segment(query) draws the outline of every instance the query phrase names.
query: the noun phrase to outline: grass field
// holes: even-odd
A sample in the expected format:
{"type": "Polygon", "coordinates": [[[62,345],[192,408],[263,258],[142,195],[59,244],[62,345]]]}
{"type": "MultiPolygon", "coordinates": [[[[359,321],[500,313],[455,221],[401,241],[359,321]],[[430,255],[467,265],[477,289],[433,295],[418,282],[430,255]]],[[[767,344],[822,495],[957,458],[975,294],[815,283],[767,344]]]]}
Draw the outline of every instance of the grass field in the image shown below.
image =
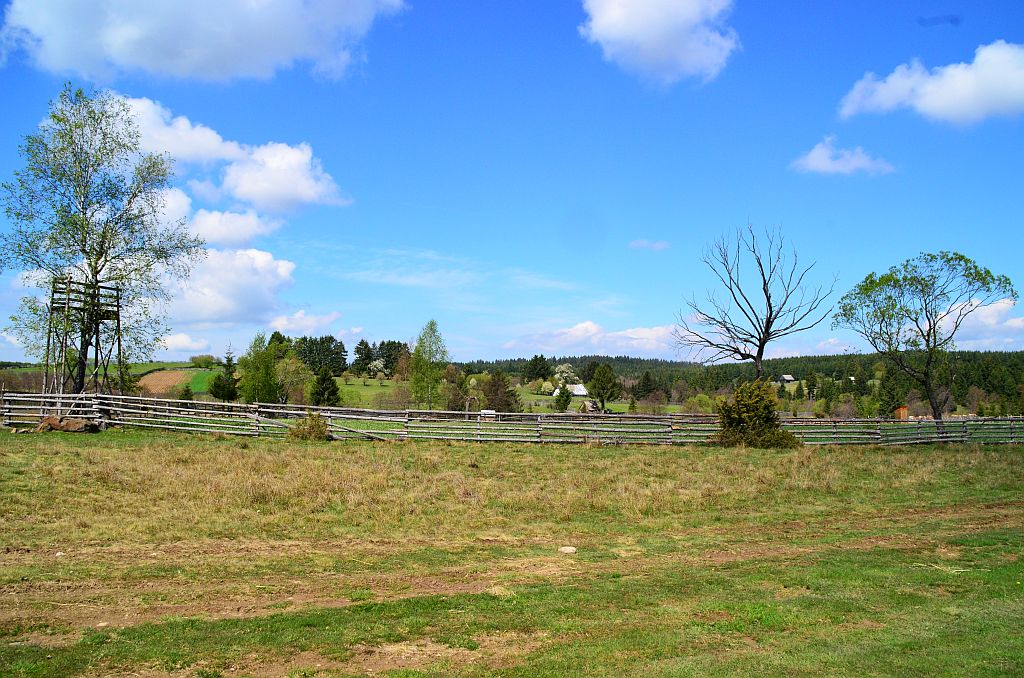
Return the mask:
{"type": "Polygon", "coordinates": [[[111,432],[89,436],[0,434],[0,666],[4,675],[258,675],[670,676],[685,675],[1010,675],[1024,673],[1024,453],[1020,448],[808,449],[787,452],[693,448],[350,443],[318,444],[111,432]]]}

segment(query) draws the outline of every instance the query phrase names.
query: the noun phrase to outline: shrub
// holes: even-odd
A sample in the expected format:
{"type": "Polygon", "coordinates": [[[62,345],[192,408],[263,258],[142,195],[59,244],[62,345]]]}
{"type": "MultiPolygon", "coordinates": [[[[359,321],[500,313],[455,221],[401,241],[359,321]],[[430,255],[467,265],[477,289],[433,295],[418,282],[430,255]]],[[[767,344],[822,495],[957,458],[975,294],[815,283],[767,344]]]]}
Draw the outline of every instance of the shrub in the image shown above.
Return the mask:
{"type": "Polygon", "coordinates": [[[179,400],[194,400],[194,394],[191,388],[190,384],[186,384],[177,391],[176,398],[179,400]]]}
{"type": "Polygon", "coordinates": [[[330,439],[327,420],[318,413],[309,413],[306,418],[297,420],[289,430],[288,434],[290,438],[301,440],[314,441],[325,441],[330,439]]]}
{"type": "Polygon", "coordinates": [[[782,429],[776,407],[776,399],[771,385],[758,381],[743,384],[736,388],[731,401],[725,401],[719,404],[718,409],[721,428],[718,441],[725,446],[744,445],[761,448],[794,448],[800,446],[800,441],[792,434],[782,429]]]}

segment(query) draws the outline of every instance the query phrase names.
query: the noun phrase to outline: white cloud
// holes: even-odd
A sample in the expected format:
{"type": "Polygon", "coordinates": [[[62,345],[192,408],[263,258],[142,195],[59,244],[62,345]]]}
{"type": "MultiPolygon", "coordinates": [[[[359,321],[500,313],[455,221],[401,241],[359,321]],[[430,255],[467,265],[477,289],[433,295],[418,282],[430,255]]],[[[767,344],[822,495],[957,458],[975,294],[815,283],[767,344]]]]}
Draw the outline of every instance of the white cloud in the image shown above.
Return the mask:
{"type": "Polygon", "coordinates": [[[821,354],[836,354],[851,351],[855,348],[852,345],[835,337],[831,337],[817,343],[815,349],[821,354]]]}
{"type": "Polygon", "coordinates": [[[58,73],[73,72],[89,78],[109,78],[120,73],[139,72],[162,76],[218,81],[240,78],[267,78],[298,63],[310,63],[316,73],[329,77],[340,77],[354,57],[353,53],[378,16],[394,13],[403,7],[402,0],[260,0],[220,0],[213,2],[194,0],[139,2],[132,0],[102,0],[86,3],[75,0],[14,0],[8,5],[0,35],[0,45],[24,49],[39,68],[58,73]]]}
{"type": "MultiPolygon", "coordinates": [[[[173,116],[170,110],[158,103],[146,98],[127,99],[137,119],[143,151],[166,152],[173,158],[184,163],[200,163],[209,171],[223,174],[220,185],[208,178],[191,178],[185,184],[195,197],[205,202],[217,202],[227,195],[257,208],[275,211],[287,210],[302,204],[349,204],[340,195],[340,190],[307,143],[292,145],[274,142],[253,146],[225,139],[212,129],[182,116],[173,116]]],[[[281,221],[264,217],[250,209],[243,213],[199,210],[195,216],[195,230],[210,242],[234,245],[243,244],[255,236],[268,234],[281,226],[281,221]]],[[[192,199],[177,187],[167,193],[168,211],[178,216],[188,216],[192,199]]]]}
{"type": "Polygon", "coordinates": [[[334,181],[323,169],[320,161],[313,156],[312,148],[304,142],[296,146],[274,142],[253,148],[247,157],[230,163],[225,170],[223,187],[228,193],[261,209],[286,210],[303,203],[344,205],[350,202],[341,198],[338,188],[334,181]]]}
{"type": "Polygon", "coordinates": [[[1024,46],[999,40],[988,45],[978,46],[973,63],[958,63],[927,70],[918,59],[898,66],[883,79],[870,72],[857,82],[840,104],[840,114],[844,119],[861,113],[884,113],[900,108],[909,108],[924,116],[937,120],[963,124],[976,122],[992,116],[1012,116],[1024,112],[1024,46]]]}
{"type": "Polygon", "coordinates": [[[718,76],[731,54],[741,46],[736,32],[724,23],[732,5],[732,0],[583,0],[583,7],[589,18],[578,30],[585,39],[601,46],[605,59],[616,63],[625,69],[667,84],[693,76],[709,81],[718,76]]]}
{"type": "Polygon", "coordinates": [[[628,353],[632,355],[668,357],[674,353],[673,325],[631,328],[617,331],[608,331],[594,321],[586,320],[570,327],[528,335],[507,342],[502,346],[507,349],[523,350],[528,352],[573,353],[581,354],[591,353],[613,355],[628,353]]]}
{"type": "Polygon", "coordinates": [[[170,317],[178,324],[206,324],[263,323],[278,307],[277,293],[293,282],[294,262],[276,259],[270,252],[253,249],[238,250],[208,250],[206,258],[195,268],[188,280],[177,285],[175,300],[170,310],[170,317]]]}
{"type": "Polygon", "coordinates": [[[629,248],[634,249],[642,249],[654,251],[663,251],[669,248],[671,244],[666,241],[662,240],[653,241],[644,239],[638,239],[630,242],[629,244],[629,248]]]}
{"type": "Polygon", "coordinates": [[[364,332],[364,327],[360,326],[349,328],[344,328],[338,331],[336,336],[340,337],[360,335],[364,332]]]}
{"type": "Polygon", "coordinates": [[[888,173],[894,170],[893,166],[883,159],[871,157],[864,149],[859,146],[853,149],[842,149],[835,146],[835,136],[828,135],[808,152],[791,162],[791,167],[802,172],[829,174],[843,174],[848,175],[858,172],[873,173],[888,173]]]}
{"type": "Polygon", "coordinates": [[[196,211],[189,221],[191,230],[209,243],[232,245],[244,244],[253,238],[271,233],[282,225],[279,220],[262,217],[252,210],[243,213],[216,211],[201,209],[196,211]]]}
{"type": "Polygon", "coordinates": [[[201,339],[194,339],[187,334],[183,333],[177,333],[165,337],[161,342],[161,347],[166,350],[171,351],[197,351],[209,348],[209,341],[201,339]]]}
{"type": "Polygon", "coordinates": [[[16,337],[12,335],[5,333],[0,333],[0,339],[4,340],[8,344],[13,348],[21,348],[22,346],[21,341],[16,337]]]}
{"type": "Polygon", "coordinates": [[[220,134],[205,125],[192,123],[186,116],[173,116],[170,110],[159,103],[147,98],[127,98],[139,129],[141,149],[146,152],[168,153],[173,159],[183,162],[204,162],[237,159],[243,158],[247,153],[239,143],[223,139],[220,134]]]}
{"type": "Polygon", "coordinates": [[[299,310],[291,315],[281,315],[272,319],[268,325],[273,329],[285,333],[290,333],[298,335],[309,335],[332,323],[342,316],[337,310],[321,316],[313,315],[307,315],[304,310],[299,310]]]}
{"type": "Polygon", "coordinates": [[[1018,350],[1024,348],[1024,317],[1012,316],[1016,303],[1011,299],[1004,299],[983,307],[977,308],[967,316],[954,338],[958,348],[969,350],[1018,350]]]}

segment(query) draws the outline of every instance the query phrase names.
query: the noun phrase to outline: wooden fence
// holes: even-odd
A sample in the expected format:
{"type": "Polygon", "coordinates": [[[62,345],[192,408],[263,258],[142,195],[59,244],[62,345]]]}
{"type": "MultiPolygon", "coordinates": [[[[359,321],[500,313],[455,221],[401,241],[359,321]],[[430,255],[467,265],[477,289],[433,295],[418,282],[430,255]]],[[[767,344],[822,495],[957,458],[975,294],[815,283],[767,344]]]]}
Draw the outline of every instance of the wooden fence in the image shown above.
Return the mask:
{"type": "MultiPolygon", "coordinates": [[[[249,436],[270,436],[286,434],[296,421],[315,411],[326,419],[331,436],[338,439],[406,440],[419,439],[488,442],[634,444],[676,445],[709,442],[718,431],[718,419],[712,415],[609,415],[461,412],[409,410],[399,411],[301,406],[288,404],[247,404],[176,400],[96,394],[65,395],[0,393],[0,414],[4,426],[34,426],[45,416],[84,418],[105,425],[249,436]]],[[[808,445],[837,445],[852,444],[903,445],[935,442],[1024,443],[1024,417],[985,418],[971,417],[938,422],[930,420],[897,421],[870,419],[783,419],[783,426],[808,445]]]]}

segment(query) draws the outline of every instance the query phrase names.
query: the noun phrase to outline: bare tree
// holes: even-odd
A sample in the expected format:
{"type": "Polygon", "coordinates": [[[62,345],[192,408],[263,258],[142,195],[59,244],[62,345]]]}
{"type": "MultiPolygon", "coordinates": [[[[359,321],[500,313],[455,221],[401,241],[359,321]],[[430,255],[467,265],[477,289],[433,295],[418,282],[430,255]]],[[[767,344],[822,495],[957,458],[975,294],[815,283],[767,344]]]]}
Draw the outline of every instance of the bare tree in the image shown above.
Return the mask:
{"type": "Polygon", "coordinates": [[[687,302],[689,313],[681,312],[674,334],[677,344],[707,364],[728,359],[753,361],[757,378],[762,378],[765,349],[770,342],[816,326],[829,315],[832,306],[823,306],[834,290],[836,279],[829,287],[808,285],[806,280],[816,263],[801,267],[795,248],[787,255],[784,239],[779,230],[766,230],[762,239],[749,224],[745,229],[737,229],[734,239],[724,236],[707,249],[702,259],[719,280],[726,292],[710,291],[702,305],[693,298],[687,302]]]}

